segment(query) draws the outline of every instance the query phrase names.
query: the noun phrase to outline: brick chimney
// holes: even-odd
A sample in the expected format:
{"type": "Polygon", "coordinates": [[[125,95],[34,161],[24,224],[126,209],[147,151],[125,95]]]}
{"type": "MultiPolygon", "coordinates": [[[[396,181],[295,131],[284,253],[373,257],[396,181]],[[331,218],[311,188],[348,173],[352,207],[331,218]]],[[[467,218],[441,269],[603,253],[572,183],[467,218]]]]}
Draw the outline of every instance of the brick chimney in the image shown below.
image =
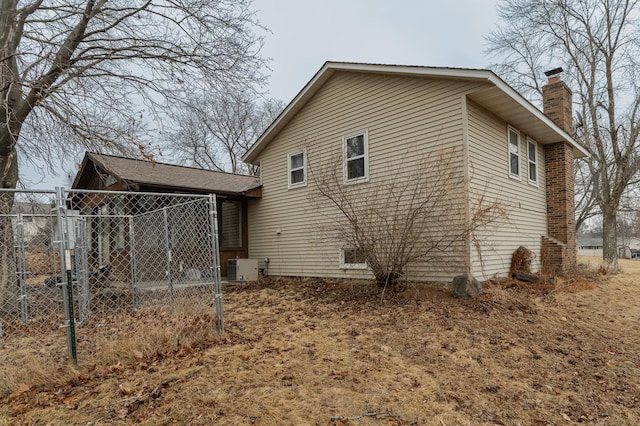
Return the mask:
{"type": "MultiPolygon", "coordinates": [[[[548,272],[555,274],[567,272],[575,268],[577,250],[575,228],[574,169],[573,148],[565,141],[558,142],[544,145],[548,235],[542,237],[542,250],[541,259],[543,268],[548,272]]],[[[565,83],[558,75],[563,70],[559,68],[545,73],[548,77],[548,82],[543,88],[543,112],[557,125],[569,135],[573,134],[572,117],[572,92],[565,83]]]]}

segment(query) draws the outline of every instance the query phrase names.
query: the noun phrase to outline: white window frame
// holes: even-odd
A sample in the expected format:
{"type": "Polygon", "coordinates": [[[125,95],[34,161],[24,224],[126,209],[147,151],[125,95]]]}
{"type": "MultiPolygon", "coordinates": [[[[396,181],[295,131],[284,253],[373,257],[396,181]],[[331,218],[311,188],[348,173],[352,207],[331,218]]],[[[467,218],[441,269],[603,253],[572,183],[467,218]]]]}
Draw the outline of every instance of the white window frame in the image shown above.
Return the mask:
{"type": "Polygon", "coordinates": [[[532,138],[527,138],[527,166],[528,180],[530,185],[538,187],[539,185],[539,169],[538,165],[539,151],[537,142],[531,139],[532,138]],[[530,147],[533,146],[535,150],[535,157],[532,162],[530,155],[530,147]],[[531,165],[535,165],[535,176],[531,177],[531,165]]]}
{"type": "Polygon", "coordinates": [[[341,247],[340,250],[339,259],[340,269],[354,269],[363,270],[368,268],[366,261],[363,263],[345,263],[345,250],[356,250],[352,247],[341,247]]]}
{"type": "Polygon", "coordinates": [[[521,165],[521,139],[520,132],[511,126],[507,126],[507,156],[508,172],[510,177],[517,180],[521,180],[521,165]],[[518,163],[518,174],[512,172],[511,165],[511,155],[513,154],[517,155],[518,163]],[[511,148],[511,134],[512,132],[517,135],[517,153],[512,153],[511,148]]]}
{"type": "Polygon", "coordinates": [[[295,151],[288,154],[287,158],[288,180],[288,189],[303,187],[307,185],[307,158],[306,149],[295,151]],[[291,158],[302,154],[303,162],[302,167],[292,169],[291,164],[291,158]],[[303,170],[303,181],[299,182],[292,183],[292,173],[299,170],[303,170]]]}
{"type": "Polygon", "coordinates": [[[347,135],[343,137],[343,175],[345,184],[352,184],[366,182],[369,180],[369,173],[368,130],[364,129],[347,135]],[[363,155],[351,158],[347,158],[347,140],[362,135],[364,138],[364,151],[363,155]],[[348,179],[348,162],[359,159],[364,158],[364,176],[352,179],[348,179]]]}

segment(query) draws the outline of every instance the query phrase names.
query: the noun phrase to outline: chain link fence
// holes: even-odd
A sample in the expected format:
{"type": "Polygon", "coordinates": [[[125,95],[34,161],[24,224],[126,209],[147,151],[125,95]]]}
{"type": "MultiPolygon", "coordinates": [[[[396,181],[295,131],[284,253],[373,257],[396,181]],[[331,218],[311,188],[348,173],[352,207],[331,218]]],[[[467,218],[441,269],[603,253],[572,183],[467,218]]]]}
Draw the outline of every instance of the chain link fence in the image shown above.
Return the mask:
{"type": "Polygon", "coordinates": [[[7,341],[28,336],[42,337],[42,344],[55,347],[66,338],[66,347],[69,355],[76,363],[78,354],[100,351],[98,341],[109,341],[109,334],[133,333],[135,328],[153,322],[155,326],[165,321],[168,327],[176,326],[176,315],[186,316],[197,315],[212,322],[211,331],[223,332],[223,321],[218,243],[218,227],[215,196],[97,191],[65,190],[60,188],[55,191],[4,191],[0,193],[0,339],[7,341]]]}

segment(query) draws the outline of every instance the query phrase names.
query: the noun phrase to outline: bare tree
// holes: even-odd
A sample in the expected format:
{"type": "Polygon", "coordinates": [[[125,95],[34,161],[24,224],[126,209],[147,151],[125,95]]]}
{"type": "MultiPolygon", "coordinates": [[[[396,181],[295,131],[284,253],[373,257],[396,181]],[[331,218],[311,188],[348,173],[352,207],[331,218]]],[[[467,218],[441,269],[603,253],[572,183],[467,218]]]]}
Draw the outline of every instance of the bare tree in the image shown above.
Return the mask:
{"type": "MultiPolygon", "coordinates": [[[[174,105],[188,97],[201,81],[222,87],[249,87],[262,81],[261,67],[265,64],[259,53],[263,40],[252,31],[260,28],[250,8],[251,0],[111,0],[0,0],[0,188],[16,188],[19,176],[19,163],[44,162],[51,170],[55,161],[71,157],[80,148],[99,151],[142,155],[150,139],[143,138],[153,126],[148,122],[168,105],[174,105]]],[[[11,226],[5,216],[0,223],[0,289],[7,285],[12,275],[11,226]]],[[[6,193],[0,197],[0,214],[10,212],[14,198],[6,193]]]]}
{"type": "Polygon", "coordinates": [[[584,226],[587,221],[592,218],[601,214],[596,202],[588,160],[580,158],[575,160],[574,177],[575,175],[575,196],[576,222],[575,227],[577,232],[584,226]]]}
{"type": "Polygon", "coordinates": [[[325,215],[327,220],[320,228],[325,238],[353,249],[352,257],[363,259],[372,271],[377,283],[382,286],[392,286],[405,276],[407,267],[416,262],[465,270],[468,266],[456,253],[465,253],[464,246],[472,243],[478,231],[500,218],[506,218],[506,211],[500,203],[477,197],[473,200],[468,199],[465,193],[466,187],[459,150],[447,149],[407,163],[413,165],[410,171],[405,168],[395,168],[393,175],[377,180],[373,179],[365,184],[345,185],[343,179],[342,156],[324,164],[310,164],[310,181],[313,187],[309,197],[314,208],[325,215]]]}
{"type": "Polygon", "coordinates": [[[259,104],[250,93],[231,90],[222,92],[214,88],[191,99],[181,108],[172,113],[175,131],[170,133],[168,144],[175,158],[188,165],[215,170],[253,174],[257,171],[241,161],[241,157],[284,108],[284,102],[273,99],[266,99],[259,104]]]}
{"type": "Polygon", "coordinates": [[[260,69],[265,64],[259,53],[262,41],[253,31],[260,28],[250,8],[251,0],[149,0],[132,2],[123,0],[74,0],[62,2],[51,0],[0,0],[0,106],[2,113],[0,124],[0,187],[15,188],[18,178],[18,153],[23,161],[43,161],[50,166],[52,159],[62,158],[78,147],[109,152],[134,152],[147,130],[152,130],[149,121],[162,108],[189,97],[193,88],[206,80],[210,85],[249,87],[263,79],[260,69]]]}
{"type": "Polygon", "coordinates": [[[617,258],[616,239],[616,215],[620,201],[625,189],[637,174],[640,163],[638,159],[638,142],[640,107],[640,63],[640,33],[638,0],[502,0],[497,11],[505,24],[488,36],[489,52],[500,60],[494,67],[498,73],[505,76],[515,88],[535,98],[541,97],[542,71],[562,64],[566,71],[566,79],[574,91],[574,97],[584,122],[575,135],[591,154],[587,160],[593,197],[603,216],[603,257],[608,262],[615,263],[617,258]]]}

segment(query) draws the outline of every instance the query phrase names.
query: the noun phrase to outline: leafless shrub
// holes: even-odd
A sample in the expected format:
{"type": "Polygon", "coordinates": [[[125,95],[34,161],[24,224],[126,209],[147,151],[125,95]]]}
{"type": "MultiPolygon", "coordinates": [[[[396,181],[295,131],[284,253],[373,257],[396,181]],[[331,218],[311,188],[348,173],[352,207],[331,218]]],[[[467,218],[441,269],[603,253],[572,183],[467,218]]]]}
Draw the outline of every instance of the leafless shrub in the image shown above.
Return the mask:
{"type": "Polygon", "coordinates": [[[310,164],[310,179],[313,189],[309,194],[314,207],[326,218],[321,227],[321,232],[330,241],[338,241],[346,247],[355,248],[371,270],[377,283],[382,286],[395,285],[406,273],[407,267],[418,262],[440,267],[457,267],[467,271],[470,267],[469,262],[458,253],[466,253],[468,244],[478,239],[477,231],[506,214],[503,206],[496,202],[489,202],[482,196],[471,201],[461,157],[462,148],[445,148],[418,159],[408,158],[406,164],[390,165],[377,176],[371,176],[368,182],[356,184],[344,184],[341,157],[324,163],[310,164]]]}

